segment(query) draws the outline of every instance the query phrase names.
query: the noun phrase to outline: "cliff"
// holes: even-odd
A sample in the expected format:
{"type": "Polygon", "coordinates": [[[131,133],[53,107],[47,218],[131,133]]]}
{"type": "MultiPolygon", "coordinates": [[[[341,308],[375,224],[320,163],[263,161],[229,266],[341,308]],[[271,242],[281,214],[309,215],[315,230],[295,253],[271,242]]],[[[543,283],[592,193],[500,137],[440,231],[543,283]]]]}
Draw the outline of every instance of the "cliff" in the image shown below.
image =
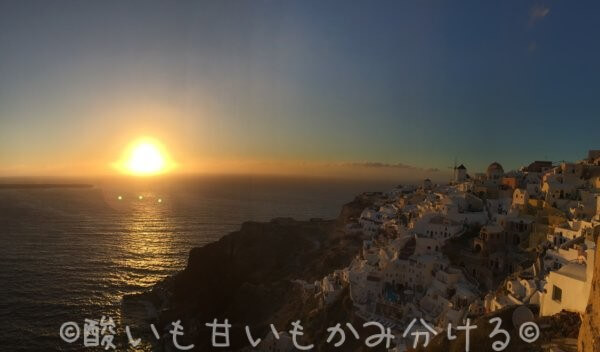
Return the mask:
{"type": "MultiPolygon", "coordinates": [[[[592,286],[586,312],[582,318],[582,322],[578,340],[578,351],[585,352],[595,352],[600,351],[600,279],[600,260],[596,259],[595,263],[592,286]]],[[[597,239],[596,244],[596,258],[600,258],[600,243],[597,239]]]]}
{"type": "Polygon", "coordinates": [[[248,344],[244,329],[245,325],[250,326],[254,337],[263,337],[269,330],[269,324],[273,324],[280,330],[289,330],[291,321],[311,317],[318,320],[319,308],[311,295],[307,295],[295,280],[304,280],[309,283],[319,280],[335,270],[347,267],[362,245],[360,237],[344,235],[343,228],[350,218],[358,217],[360,213],[371,201],[369,197],[362,195],[344,206],[337,220],[312,219],[308,221],[298,221],[287,218],[278,218],[265,223],[247,222],[242,225],[240,230],[225,236],[216,242],[191,250],[186,269],[156,286],[154,290],[143,298],[152,302],[159,312],[158,317],[159,326],[166,327],[173,321],[181,319],[188,339],[202,350],[209,350],[212,331],[204,325],[216,318],[221,322],[227,318],[233,325],[230,335],[233,351],[248,344]]]}

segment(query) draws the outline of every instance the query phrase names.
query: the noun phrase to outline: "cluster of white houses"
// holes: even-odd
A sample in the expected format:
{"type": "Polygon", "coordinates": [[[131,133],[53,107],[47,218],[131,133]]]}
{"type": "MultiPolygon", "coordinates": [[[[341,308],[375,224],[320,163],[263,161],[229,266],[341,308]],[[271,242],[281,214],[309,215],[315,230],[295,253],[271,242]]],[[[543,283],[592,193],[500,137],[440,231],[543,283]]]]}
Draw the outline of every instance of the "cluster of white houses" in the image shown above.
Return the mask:
{"type": "Polygon", "coordinates": [[[538,305],[540,315],[553,315],[563,310],[584,313],[590,292],[596,250],[595,245],[600,229],[600,151],[590,151],[588,158],[576,163],[536,161],[518,171],[505,172],[498,162],[490,164],[485,173],[470,175],[463,164],[455,168],[453,181],[445,185],[437,185],[426,179],[421,186],[400,186],[386,193],[379,194],[374,205],[364,210],[358,219],[346,226],[347,233],[360,233],[365,238],[362,250],[347,269],[331,275],[316,285],[325,302],[330,302],[337,292],[347,286],[358,314],[366,319],[380,321],[398,334],[414,318],[422,318],[441,332],[449,323],[459,324],[469,317],[474,317],[513,305],[538,305]]]}
{"type": "MultiPolygon", "coordinates": [[[[453,182],[440,186],[426,179],[421,186],[400,186],[386,193],[379,193],[373,206],[363,210],[360,216],[346,226],[346,233],[360,234],[364,240],[362,250],[349,267],[331,274],[321,281],[307,286],[307,291],[322,297],[323,305],[333,302],[342,290],[348,287],[357,314],[367,320],[377,320],[400,336],[413,318],[422,318],[439,331],[445,329],[448,323],[459,324],[469,317],[475,317],[513,305],[538,305],[540,315],[553,315],[563,310],[584,313],[590,292],[596,250],[595,244],[600,231],[600,151],[590,151],[588,158],[576,163],[536,161],[518,171],[506,172],[498,162],[491,163],[485,173],[470,175],[463,164],[455,168],[453,182]]],[[[416,323],[414,329],[425,329],[416,323]]]]}

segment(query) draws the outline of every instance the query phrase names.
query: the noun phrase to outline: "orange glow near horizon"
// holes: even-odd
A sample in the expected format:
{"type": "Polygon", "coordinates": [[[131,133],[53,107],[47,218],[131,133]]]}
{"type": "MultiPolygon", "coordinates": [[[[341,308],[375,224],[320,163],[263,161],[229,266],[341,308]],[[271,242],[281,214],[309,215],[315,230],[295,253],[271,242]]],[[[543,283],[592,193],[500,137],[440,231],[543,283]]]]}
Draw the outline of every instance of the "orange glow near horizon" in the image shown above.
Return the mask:
{"type": "Polygon", "coordinates": [[[138,176],[148,176],[166,173],[172,168],[173,164],[169,159],[168,155],[163,145],[159,142],[150,138],[144,138],[136,141],[129,146],[122,161],[118,163],[117,167],[121,172],[138,176]]]}

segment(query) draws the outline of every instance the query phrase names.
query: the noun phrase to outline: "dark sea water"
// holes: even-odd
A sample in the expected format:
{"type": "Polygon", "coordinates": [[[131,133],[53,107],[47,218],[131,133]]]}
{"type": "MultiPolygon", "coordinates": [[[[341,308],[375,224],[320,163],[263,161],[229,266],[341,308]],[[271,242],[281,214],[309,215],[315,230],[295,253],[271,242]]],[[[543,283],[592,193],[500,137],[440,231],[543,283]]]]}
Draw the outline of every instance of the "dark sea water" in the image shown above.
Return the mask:
{"type": "Polygon", "coordinates": [[[343,204],[362,191],[388,189],[392,184],[350,181],[258,177],[192,177],[157,181],[96,180],[93,188],[51,189],[0,189],[0,351],[17,351],[84,350],[80,341],[69,345],[58,337],[61,323],[73,321],[83,326],[84,318],[99,320],[102,315],[111,316],[117,325],[117,334],[123,335],[121,323],[121,300],[124,295],[142,292],[163,278],[185,267],[189,249],[214,241],[237,228],[246,220],[268,220],[274,217],[293,217],[300,220],[314,217],[335,218],[343,204]]]}

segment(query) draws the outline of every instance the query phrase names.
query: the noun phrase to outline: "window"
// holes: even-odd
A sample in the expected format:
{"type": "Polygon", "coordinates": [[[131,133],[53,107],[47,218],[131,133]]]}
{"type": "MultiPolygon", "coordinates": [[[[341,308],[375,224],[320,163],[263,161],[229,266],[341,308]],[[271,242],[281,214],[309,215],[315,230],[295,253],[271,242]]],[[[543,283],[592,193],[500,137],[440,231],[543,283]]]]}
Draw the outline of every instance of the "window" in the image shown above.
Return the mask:
{"type": "Polygon", "coordinates": [[[552,298],[554,301],[561,302],[562,296],[562,289],[554,285],[553,284],[552,298]]]}

